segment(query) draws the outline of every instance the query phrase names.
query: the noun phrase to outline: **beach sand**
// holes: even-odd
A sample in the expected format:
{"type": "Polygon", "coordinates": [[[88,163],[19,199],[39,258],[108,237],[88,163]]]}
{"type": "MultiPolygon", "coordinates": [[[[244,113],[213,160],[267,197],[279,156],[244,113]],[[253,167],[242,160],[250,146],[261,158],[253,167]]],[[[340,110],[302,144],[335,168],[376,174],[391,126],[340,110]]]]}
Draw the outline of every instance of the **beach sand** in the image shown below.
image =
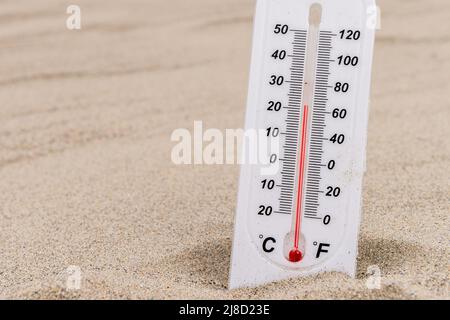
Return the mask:
{"type": "Polygon", "coordinates": [[[450,44],[449,30],[450,2],[446,0],[380,1],[383,28],[378,32],[375,51],[368,149],[368,170],[364,184],[364,203],[357,279],[338,274],[326,274],[272,284],[260,288],[228,291],[227,286],[239,168],[235,166],[177,166],[171,163],[171,133],[178,128],[192,129],[194,120],[202,120],[207,128],[238,128],[243,127],[250,57],[254,0],[180,0],[76,1],[82,10],[82,30],[70,31],[65,28],[66,8],[72,1],[48,0],[43,1],[7,0],[0,3],[0,298],[87,298],[168,299],[172,298],[291,299],[397,298],[404,299],[449,298],[449,240],[450,102],[449,96],[450,44]],[[382,272],[381,290],[368,290],[366,268],[376,264],[382,272]],[[81,268],[81,290],[65,290],[69,265],[81,268]]]}

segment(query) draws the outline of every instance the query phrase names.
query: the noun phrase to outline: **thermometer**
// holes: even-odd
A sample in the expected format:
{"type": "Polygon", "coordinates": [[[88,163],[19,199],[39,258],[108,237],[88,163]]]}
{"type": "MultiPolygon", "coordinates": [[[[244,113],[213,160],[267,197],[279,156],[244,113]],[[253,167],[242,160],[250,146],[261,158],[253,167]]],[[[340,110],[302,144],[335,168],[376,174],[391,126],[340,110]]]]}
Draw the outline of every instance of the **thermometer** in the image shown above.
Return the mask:
{"type": "Polygon", "coordinates": [[[241,171],[229,284],[229,288],[252,287],[274,281],[331,271],[340,272],[355,277],[359,225],[360,221],[362,180],[365,169],[365,154],[367,134],[370,80],[375,29],[376,12],[374,0],[258,0],[255,19],[254,38],[245,130],[263,130],[268,141],[277,141],[280,146],[267,155],[268,161],[255,164],[243,163],[241,171]]]}

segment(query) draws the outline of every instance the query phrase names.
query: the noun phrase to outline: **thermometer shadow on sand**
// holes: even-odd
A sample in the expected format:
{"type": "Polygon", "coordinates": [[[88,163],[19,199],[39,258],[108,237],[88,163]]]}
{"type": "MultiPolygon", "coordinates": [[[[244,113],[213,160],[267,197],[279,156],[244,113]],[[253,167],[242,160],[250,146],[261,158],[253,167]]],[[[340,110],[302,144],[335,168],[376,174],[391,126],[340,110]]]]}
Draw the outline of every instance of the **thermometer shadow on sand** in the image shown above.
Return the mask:
{"type": "Polygon", "coordinates": [[[255,286],[274,281],[334,270],[355,276],[361,201],[361,187],[365,164],[365,150],[367,133],[368,103],[374,35],[374,30],[368,27],[366,11],[375,4],[373,0],[259,0],[257,5],[246,121],[246,129],[267,130],[267,139],[280,139],[279,153],[271,156],[276,162],[271,163],[279,170],[273,170],[272,175],[261,174],[262,166],[242,164],[241,172],[229,284],[230,288],[255,286]]]}

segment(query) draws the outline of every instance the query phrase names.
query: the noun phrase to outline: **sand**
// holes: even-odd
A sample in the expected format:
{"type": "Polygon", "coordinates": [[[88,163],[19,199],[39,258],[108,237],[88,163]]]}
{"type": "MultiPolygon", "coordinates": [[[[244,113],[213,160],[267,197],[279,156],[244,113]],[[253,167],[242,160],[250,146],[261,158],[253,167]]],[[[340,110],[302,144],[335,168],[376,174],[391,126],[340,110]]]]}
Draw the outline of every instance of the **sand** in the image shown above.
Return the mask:
{"type": "Polygon", "coordinates": [[[449,298],[449,267],[448,244],[449,221],[450,119],[449,79],[450,57],[449,28],[450,2],[446,0],[379,1],[382,12],[382,28],[377,36],[374,69],[368,151],[368,170],[364,185],[364,204],[357,280],[338,274],[329,274],[277,283],[256,289],[226,290],[239,168],[235,166],[175,166],[170,162],[172,130],[179,128],[192,129],[194,120],[202,120],[208,128],[238,128],[243,126],[248,75],[254,2],[246,0],[181,0],[75,1],[82,7],[82,31],[69,31],[65,28],[66,8],[72,1],[48,0],[43,1],[8,0],[0,3],[0,298],[87,298],[168,299],[172,298],[291,299],[397,298],[402,299],[449,298]],[[65,282],[69,265],[81,268],[81,290],[66,291],[65,282]],[[368,290],[366,268],[378,264],[382,274],[382,287],[378,290],[368,290]]]}

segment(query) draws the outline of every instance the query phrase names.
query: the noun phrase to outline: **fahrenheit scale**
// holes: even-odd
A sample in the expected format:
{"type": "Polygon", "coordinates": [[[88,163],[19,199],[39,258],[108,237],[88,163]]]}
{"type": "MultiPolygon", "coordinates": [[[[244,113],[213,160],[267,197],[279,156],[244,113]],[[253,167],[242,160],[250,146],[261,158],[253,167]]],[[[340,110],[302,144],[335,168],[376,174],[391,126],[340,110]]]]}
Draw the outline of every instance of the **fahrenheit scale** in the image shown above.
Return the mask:
{"type": "Polygon", "coordinates": [[[336,271],[355,276],[358,232],[360,220],[362,179],[365,169],[365,153],[367,132],[370,79],[376,15],[374,0],[258,0],[255,20],[254,39],[246,122],[246,130],[265,130],[268,139],[278,139],[280,148],[268,157],[275,170],[267,170],[267,164],[242,164],[236,219],[229,288],[256,286],[273,281],[328,271],[336,271]]]}

